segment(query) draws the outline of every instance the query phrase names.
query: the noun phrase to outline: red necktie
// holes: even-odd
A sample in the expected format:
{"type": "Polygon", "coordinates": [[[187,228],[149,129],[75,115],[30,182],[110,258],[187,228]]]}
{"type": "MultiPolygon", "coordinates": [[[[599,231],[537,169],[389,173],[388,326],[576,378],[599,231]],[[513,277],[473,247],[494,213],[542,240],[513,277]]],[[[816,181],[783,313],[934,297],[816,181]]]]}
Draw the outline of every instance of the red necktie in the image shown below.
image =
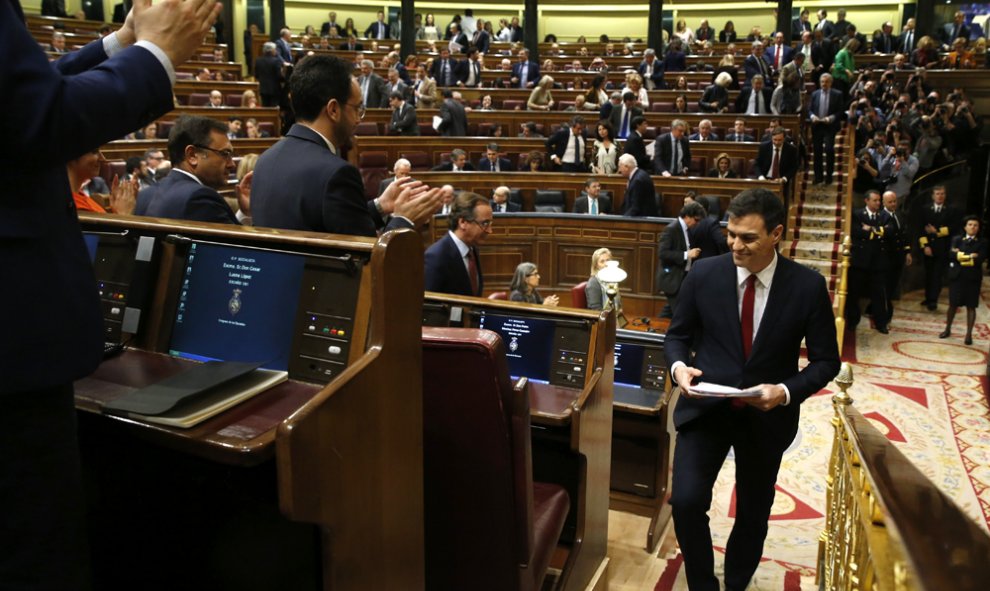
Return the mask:
{"type": "Polygon", "coordinates": [[[744,355],[747,360],[749,358],[752,347],[753,340],[755,292],[756,274],[751,274],[747,279],[742,302],[741,323],[741,333],[744,355]]]}
{"type": "Polygon", "coordinates": [[[480,295],[478,275],[477,265],[475,259],[473,249],[469,249],[468,258],[468,272],[471,285],[472,295],[478,296],[480,295]]]}
{"type": "Polygon", "coordinates": [[[771,168],[771,178],[776,179],[780,178],[779,161],[779,149],[774,147],[774,151],[771,168]]]}

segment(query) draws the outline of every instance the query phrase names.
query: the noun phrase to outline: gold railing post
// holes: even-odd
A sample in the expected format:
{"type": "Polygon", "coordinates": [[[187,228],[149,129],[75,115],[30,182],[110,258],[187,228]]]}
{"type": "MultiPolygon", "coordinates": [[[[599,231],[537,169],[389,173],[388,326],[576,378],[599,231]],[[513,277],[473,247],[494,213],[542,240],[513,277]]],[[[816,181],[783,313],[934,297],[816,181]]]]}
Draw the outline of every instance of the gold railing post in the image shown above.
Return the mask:
{"type": "Polygon", "coordinates": [[[835,322],[837,333],[838,348],[841,353],[843,347],[845,326],[844,312],[848,291],[848,273],[850,264],[851,246],[851,236],[847,233],[844,238],[840,255],[840,262],[839,279],[836,286],[835,305],[833,306],[835,313],[835,322]]]}
{"type": "Polygon", "coordinates": [[[851,489],[850,482],[851,478],[846,465],[845,441],[846,437],[840,415],[853,402],[848,392],[854,381],[852,367],[845,362],[840,365],[840,371],[834,380],[841,392],[831,397],[835,413],[831,421],[834,429],[833,443],[826,480],[826,522],[824,530],[819,534],[819,543],[816,579],[821,588],[831,590],[849,588],[842,581],[848,582],[855,570],[855,566],[848,560],[850,551],[855,546],[850,537],[855,531],[855,527],[850,517],[855,510],[847,502],[851,489]]]}

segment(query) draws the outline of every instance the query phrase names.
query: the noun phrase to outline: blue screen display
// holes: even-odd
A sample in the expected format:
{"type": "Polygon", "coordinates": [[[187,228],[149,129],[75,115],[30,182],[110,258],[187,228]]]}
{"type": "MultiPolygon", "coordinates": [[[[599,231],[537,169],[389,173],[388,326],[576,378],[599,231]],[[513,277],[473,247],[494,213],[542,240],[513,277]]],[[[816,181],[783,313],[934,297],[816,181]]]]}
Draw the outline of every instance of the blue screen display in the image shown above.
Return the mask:
{"type": "Polygon", "coordinates": [[[91,262],[95,261],[97,255],[97,251],[99,243],[99,236],[96,234],[88,233],[84,233],[83,236],[90,258],[91,262]]]}
{"type": "Polygon", "coordinates": [[[635,344],[616,342],[614,349],[614,384],[627,386],[637,388],[641,388],[642,372],[642,368],[644,356],[644,350],[643,346],[635,344]]]}
{"type": "Polygon", "coordinates": [[[182,281],[170,345],[170,354],[191,359],[261,362],[266,369],[287,370],[305,260],[303,256],[245,248],[192,243],[182,281]]]}
{"type": "Polygon", "coordinates": [[[551,370],[551,362],[554,350],[555,323],[550,320],[521,317],[512,317],[485,313],[480,316],[479,327],[497,332],[504,341],[510,376],[515,378],[525,377],[532,381],[548,383],[551,370]]]}

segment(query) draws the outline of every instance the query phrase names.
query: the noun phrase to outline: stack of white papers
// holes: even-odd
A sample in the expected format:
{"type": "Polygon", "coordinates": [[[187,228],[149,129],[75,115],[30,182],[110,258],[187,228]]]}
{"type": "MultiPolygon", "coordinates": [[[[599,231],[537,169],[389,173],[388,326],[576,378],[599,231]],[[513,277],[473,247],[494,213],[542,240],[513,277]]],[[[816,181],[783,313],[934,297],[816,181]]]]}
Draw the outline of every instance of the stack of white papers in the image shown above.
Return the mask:
{"type": "Polygon", "coordinates": [[[762,386],[756,386],[743,390],[737,388],[711,383],[701,382],[691,387],[691,395],[723,398],[734,397],[746,397],[759,396],[762,391],[762,386]]]}

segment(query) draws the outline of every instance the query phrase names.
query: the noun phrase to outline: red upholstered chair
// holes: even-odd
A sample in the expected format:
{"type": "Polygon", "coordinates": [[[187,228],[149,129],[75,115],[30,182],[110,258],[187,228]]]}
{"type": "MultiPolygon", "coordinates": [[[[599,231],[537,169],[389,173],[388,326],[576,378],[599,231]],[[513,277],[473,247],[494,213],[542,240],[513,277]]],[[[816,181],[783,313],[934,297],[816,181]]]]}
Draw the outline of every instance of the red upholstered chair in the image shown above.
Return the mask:
{"type": "Polygon", "coordinates": [[[673,112],[674,108],[674,103],[665,101],[659,101],[651,103],[650,110],[653,112],[673,112]]]}
{"type": "Polygon", "coordinates": [[[225,97],[225,104],[230,107],[242,107],[243,94],[231,93],[225,97]]]}
{"type": "Polygon", "coordinates": [[[512,99],[508,99],[503,101],[503,110],[521,110],[525,105],[525,101],[512,99]]]}
{"type": "Polygon", "coordinates": [[[355,135],[366,135],[375,136],[380,135],[379,130],[378,124],[374,122],[365,121],[357,124],[355,131],[355,135]]]}
{"type": "Polygon", "coordinates": [[[401,157],[407,159],[410,163],[412,171],[420,171],[429,170],[431,167],[429,160],[429,155],[425,152],[416,151],[412,152],[405,152],[400,154],[401,157]]]}
{"type": "Polygon", "coordinates": [[[209,93],[191,93],[188,97],[188,106],[203,106],[208,104],[210,96],[209,93]]]}
{"type": "Polygon", "coordinates": [[[693,176],[706,176],[707,172],[707,157],[703,156],[692,156],[689,168],[690,174],[693,176]]]}
{"type": "Polygon", "coordinates": [[[471,589],[475,591],[539,591],[570,506],[567,491],[556,485],[532,482],[529,397],[525,381],[514,387],[509,378],[504,344],[495,332],[458,328],[422,328],[426,589],[471,589]]]}
{"type": "Polygon", "coordinates": [[[389,169],[388,156],[387,152],[381,151],[369,151],[358,154],[358,164],[364,184],[367,199],[372,199],[377,196],[380,183],[384,179],[389,175],[389,169]]]}
{"type": "Polygon", "coordinates": [[[439,134],[436,129],[434,129],[431,123],[419,123],[420,133],[421,136],[438,136],[439,134]]]}
{"type": "Polygon", "coordinates": [[[588,281],[584,281],[571,288],[571,306],[575,308],[586,309],[588,308],[585,288],[587,287],[588,281]]]}
{"type": "Polygon", "coordinates": [[[258,127],[259,131],[267,132],[268,137],[274,137],[275,133],[274,123],[268,121],[263,122],[258,122],[258,127]]]}
{"type": "Polygon", "coordinates": [[[488,297],[488,299],[493,300],[508,300],[508,292],[502,291],[492,292],[488,297]]]}

